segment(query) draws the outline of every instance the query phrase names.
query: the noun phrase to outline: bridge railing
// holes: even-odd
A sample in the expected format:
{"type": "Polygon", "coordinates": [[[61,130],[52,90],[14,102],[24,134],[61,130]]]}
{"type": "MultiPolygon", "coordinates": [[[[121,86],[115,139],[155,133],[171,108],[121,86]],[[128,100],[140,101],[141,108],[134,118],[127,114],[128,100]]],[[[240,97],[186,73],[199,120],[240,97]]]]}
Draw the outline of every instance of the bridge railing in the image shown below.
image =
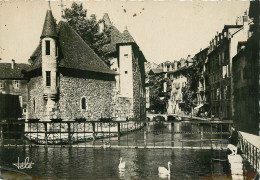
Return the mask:
{"type": "Polygon", "coordinates": [[[249,138],[254,138],[252,134],[251,136],[253,137],[250,137],[250,133],[246,138],[241,132],[238,132],[239,145],[241,150],[243,153],[244,158],[252,165],[254,169],[259,171],[260,152],[260,147],[257,147],[254,143],[250,142],[250,140],[249,138]]]}
{"type": "Polygon", "coordinates": [[[39,121],[31,121],[1,122],[0,126],[2,145],[18,145],[17,140],[13,141],[5,141],[18,136],[22,142],[21,145],[53,145],[85,147],[124,147],[157,148],[213,148],[217,144],[220,149],[223,144],[227,144],[227,138],[230,134],[230,126],[232,122],[214,122],[210,121],[206,122],[197,121],[179,122],[166,122],[144,121],[140,122],[134,121],[113,121],[109,122],[91,121],[67,121],[57,120],[44,122],[37,120],[39,121]],[[23,127],[23,131],[21,128],[16,129],[12,127],[16,125],[23,127]]]}

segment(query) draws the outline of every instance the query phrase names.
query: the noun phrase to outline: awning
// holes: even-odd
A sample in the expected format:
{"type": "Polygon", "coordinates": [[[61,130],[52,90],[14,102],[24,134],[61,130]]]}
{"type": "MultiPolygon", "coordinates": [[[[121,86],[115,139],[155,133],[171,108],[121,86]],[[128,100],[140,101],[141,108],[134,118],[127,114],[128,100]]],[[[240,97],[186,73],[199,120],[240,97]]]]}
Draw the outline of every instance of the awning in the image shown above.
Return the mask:
{"type": "Polygon", "coordinates": [[[193,109],[195,109],[195,110],[200,108],[205,104],[201,104],[199,105],[193,109]]]}

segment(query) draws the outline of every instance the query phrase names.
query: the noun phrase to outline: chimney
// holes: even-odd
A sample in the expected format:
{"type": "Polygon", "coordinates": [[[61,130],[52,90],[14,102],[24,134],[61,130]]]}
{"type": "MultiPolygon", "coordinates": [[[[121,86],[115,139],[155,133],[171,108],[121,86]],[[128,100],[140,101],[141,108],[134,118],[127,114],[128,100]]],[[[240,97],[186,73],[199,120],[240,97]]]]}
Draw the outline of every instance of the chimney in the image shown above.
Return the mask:
{"type": "Polygon", "coordinates": [[[28,62],[30,65],[33,63],[33,60],[30,58],[29,57],[28,62]]]}
{"type": "Polygon", "coordinates": [[[15,65],[15,60],[13,58],[12,61],[11,66],[13,70],[15,65]]]}
{"type": "Polygon", "coordinates": [[[247,11],[245,11],[243,18],[243,41],[247,41],[247,40],[249,37],[249,29],[248,18],[247,11]]]}

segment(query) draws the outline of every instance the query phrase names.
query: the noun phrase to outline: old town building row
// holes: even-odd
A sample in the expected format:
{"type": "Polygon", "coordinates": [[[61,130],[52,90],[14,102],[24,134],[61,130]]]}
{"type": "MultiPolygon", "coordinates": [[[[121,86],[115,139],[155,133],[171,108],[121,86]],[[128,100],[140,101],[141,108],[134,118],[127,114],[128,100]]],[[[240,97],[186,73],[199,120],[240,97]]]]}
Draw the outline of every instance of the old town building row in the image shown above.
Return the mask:
{"type": "MultiPolygon", "coordinates": [[[[210,42],[208,47],[202,49],[191,58],[183,59],[173,62],[167,61],[150,70],[156,75],[163,74],[170,79],[171,85],[171,95],[168,101],[167,108],[167,113],[172,114],[184,114],[185,104],[183,100],[183,94],[182,89],[188,81],[187,77],[187,73],[192,71],[196,68],[199,73],[193,75],[198,76],[196,82],[197,86],[193,91],[193,101],[194,105],[192,109],[193,115],[202,116],[213,117],[220,120],[233,120],[237,128],[251,133],[258,134],[259,118],[259,31],[259,1],[250,3],[249,13],[246,11],[242,16],[237,18],[236,22],[232,25],[225,25],[221,32],[217,32],[210,42]]],[[[150,111],[150,98],[146,107],[150,111]]],[[[147,86],[146,91],[149,95],[149,86],[147,86]]]]}

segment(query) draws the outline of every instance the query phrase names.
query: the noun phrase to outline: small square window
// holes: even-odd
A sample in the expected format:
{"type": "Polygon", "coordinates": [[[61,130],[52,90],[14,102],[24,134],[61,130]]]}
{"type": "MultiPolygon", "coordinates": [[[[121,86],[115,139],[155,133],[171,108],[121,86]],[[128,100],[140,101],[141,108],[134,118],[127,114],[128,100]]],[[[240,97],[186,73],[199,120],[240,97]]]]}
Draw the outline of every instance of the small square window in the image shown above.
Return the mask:
{"type": "Polygon", "coordinates": [[[128,57],[128,54],[124,54],[125,57],[128,57]]]}
{"type": "Polygon", "coordinates": [[[1,89],[4,88],[4,82],[5,84],[4,80],[0,80],[0,87],[1,89]]]}
{"type": "Polygon", "coordinates": [[[125,74],[128,74],[128,71],[125,71],[125,74]]]}
{"type": "Polygon", "coordinates": [[[23,109],[23,113],[25,116],[26,112],[26,108],[23,109]]]}
{"type": "Polygon", "coordinates": [[[16,89],[20,88],[19,87],[19,80],[13,80],[13,87],[16,89]]]}

